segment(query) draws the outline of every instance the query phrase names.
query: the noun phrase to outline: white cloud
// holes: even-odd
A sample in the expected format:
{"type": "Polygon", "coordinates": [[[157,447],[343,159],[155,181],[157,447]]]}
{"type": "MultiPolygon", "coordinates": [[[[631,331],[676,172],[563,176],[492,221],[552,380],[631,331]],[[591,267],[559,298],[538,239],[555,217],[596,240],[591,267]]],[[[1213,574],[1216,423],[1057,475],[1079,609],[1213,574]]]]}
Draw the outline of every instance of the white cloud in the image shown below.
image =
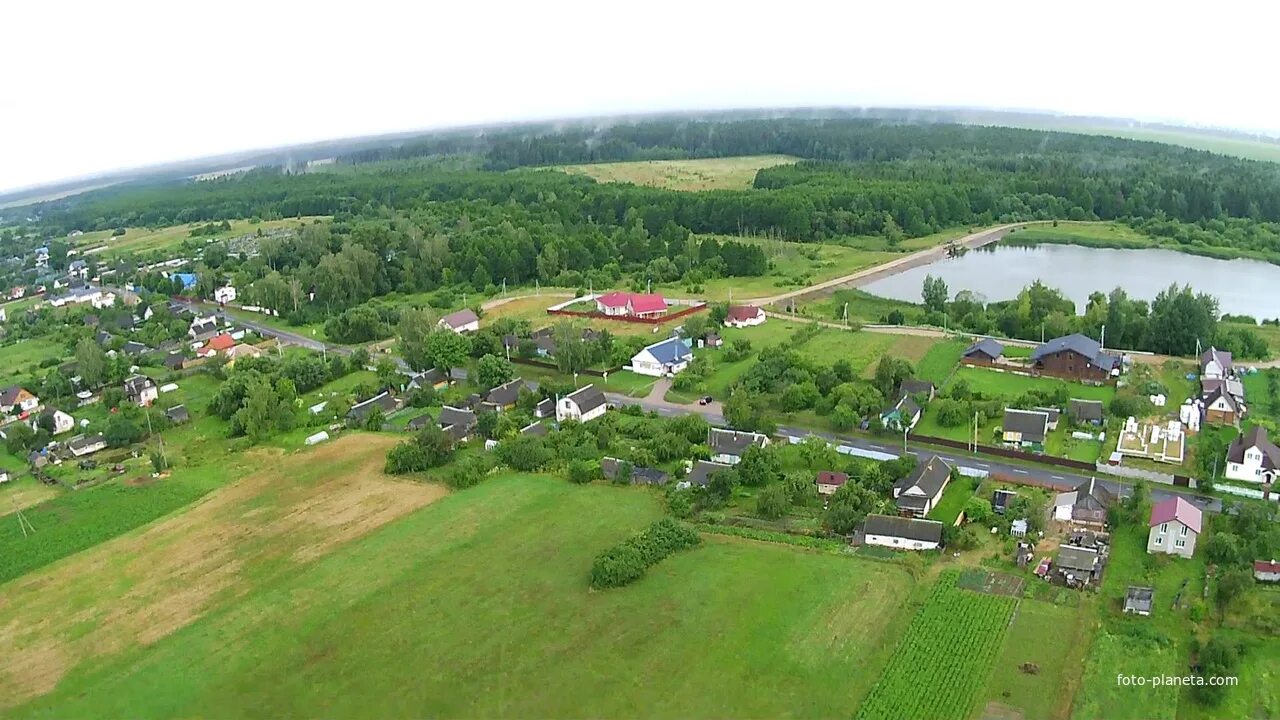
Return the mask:
{"type": "Polygon", "coordinates": [[[1071,3],[993,2],[694,2],[410,2],[308,3],[233,0],[218,3],[122,2],[40,2],[6,9],[6,33],[0,52],[7,94],[0,131],[0,189],[24,186],[92,172],[244,149],[390,131],[494,121],[676,109],[807,105],[957,105],[1050,110],[1280,131],[1280,115],[1269,52],[1278,11],[1269,5],[1228,1],[1182,10],[1175,4],[1087,0],[1071,3]]]}

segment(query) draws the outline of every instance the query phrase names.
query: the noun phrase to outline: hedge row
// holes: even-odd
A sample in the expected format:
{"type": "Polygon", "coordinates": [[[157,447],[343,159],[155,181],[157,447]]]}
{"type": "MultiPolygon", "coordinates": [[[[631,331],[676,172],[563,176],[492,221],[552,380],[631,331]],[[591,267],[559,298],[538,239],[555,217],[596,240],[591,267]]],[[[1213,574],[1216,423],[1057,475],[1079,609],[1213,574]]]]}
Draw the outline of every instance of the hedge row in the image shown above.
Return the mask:
{"type": "Polygon", "coordinates": [[[647,569],[673,553],[696,546],[701,541],[697,533],[669,518],[665,518],[654,523],[642,533],[630,538],[598,555],[592,566],[590,581],[592,587],[598,589],[624,586],[642,577],[647,569]]]}

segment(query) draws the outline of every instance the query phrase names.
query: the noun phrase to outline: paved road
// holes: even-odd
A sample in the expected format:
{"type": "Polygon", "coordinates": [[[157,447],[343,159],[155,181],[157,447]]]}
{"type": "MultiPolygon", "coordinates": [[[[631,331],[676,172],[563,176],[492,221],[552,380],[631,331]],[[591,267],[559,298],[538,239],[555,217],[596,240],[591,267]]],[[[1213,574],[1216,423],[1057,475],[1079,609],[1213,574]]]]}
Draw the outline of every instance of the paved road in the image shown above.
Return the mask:
{"type": "MultiPolygon", "coordinates": [[[[1088,479],[1089,475],[1083,475],[1057,468],[1026,466],[1002,462],[993,458],[966,456],[954,450],[943,449],[908,441],[905,450],[911,454],[937,455],[957,467],[981,473],[996,473],[1016,478],[1030,479],[1062,491],[1069,491],[1088,479]]],[[[842,435],[796,427],[780,426],[776,435],[801,439],[814,435],[821,437],[834,446],[899,456],[905,451],[902,442],[887,438],[881,439],[842,435]]],[[[672,417],[693,412],[703,416],[709,423],[719,426],[727,425],[721,413],[699,406],[687,406],[663,401],[657,402],[606,392],[606,399],[615,406],[636,405],[665,417],[672,417]]],[[[1206,511],[1215,513],[1222,512],[1222,503],[1219,499],[1153,485],[1150,492],[1153,500],[1158,501],[1174,496],[1181,496],[1206,511]]],[[[1131,484],[1110,479],[1100,479],[1101,484],[1119,497],[1131,494],[1131,484]]]]}

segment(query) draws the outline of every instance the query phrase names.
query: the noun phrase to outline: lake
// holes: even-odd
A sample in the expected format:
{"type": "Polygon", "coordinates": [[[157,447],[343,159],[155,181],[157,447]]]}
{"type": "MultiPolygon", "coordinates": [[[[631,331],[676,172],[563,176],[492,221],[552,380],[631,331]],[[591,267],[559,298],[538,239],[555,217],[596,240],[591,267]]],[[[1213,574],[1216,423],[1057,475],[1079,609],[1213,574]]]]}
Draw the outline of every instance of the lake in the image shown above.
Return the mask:
{"type": "Polygon", "coordinates": [[[1160,249],[1116,249],[1057,244],[1027,246],[996,243],[970,251],[959,258],[947,258],[872,281],[860,288],[874,295],[919,303],[924,276],[931,274],[944,278],[952,297],[963,289],[980,293],[988,301],[1011,300],[1023,288],[1038,279],[1061,292],[1075,303],[1078,314],[1084,311],[1089,293],[1100,290],[1107,293],[1116,287],[1123,287],[1131,298],[1151,300],[1171,283],[1190,284],[1196,292],[1205,292],[1218,298],[1221,313],[1250,315],[1260,319],[1280,317],[1280,266],[1256,260],[1220,260],[1160,249]]]}

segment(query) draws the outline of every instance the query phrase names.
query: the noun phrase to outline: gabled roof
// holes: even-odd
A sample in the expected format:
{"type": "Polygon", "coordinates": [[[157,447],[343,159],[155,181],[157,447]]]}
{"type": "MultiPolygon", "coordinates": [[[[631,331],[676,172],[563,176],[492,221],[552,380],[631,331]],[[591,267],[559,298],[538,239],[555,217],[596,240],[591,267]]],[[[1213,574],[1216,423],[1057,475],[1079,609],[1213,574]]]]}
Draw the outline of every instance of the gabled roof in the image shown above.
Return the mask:
{"type": "Polygon", "coordinates": [[[1073,419],[1087,421],[1103,419],[1103,405],[1101,401],[1071,398],[1068,402],[1068,413],[1073,419]]]}
{"type": "Polygon", "coordinates": [[[896,410],[904,417],[913,418],[922,410],[919,405],[910,395],[901,395],[894,404],[881,415],[887,415],[896,410]]]}
{"type": "Polygon", "coordinates": [[[967,357],[979,354],[987,356],[993,359],[1001,357],[1003,353],[1003,345],[995,340],[989,338],[985,338],[976,342],[970,346],[964,351],[963,356],[967,357]]]}
{"type": "Polygon", "coordinates": [[[1133,586],[1129,586],[1126,591],[1124,602],[1124,609],[1144,612],[1148,612],[1152,609],[1153,601],[1154,589],[1149,587],[1133,586]]]}
{"type": "Polygon", "coordinates": [[[17,403],[24,393],[30,396],[30,393],[20,386],[16,385],[11,385],[0,390],[0,406],[10,406],[17,403]]]}
{"type": "Polygon", "coordinates": [[[1235,398],[1228,392],[1224,384],[1219,384],[1204,395],[1203,401],[1206,406],[1212,405],[1221,399],[1228,405],[1232,412],[1239,412],[1239,405],[1235,398]]]}
{"type": "Polygon", "coordinates": [[[466,428],[474,427],[477,422],[475,413],[470,410],[457,408],[449,406],[445,406],[441,408],[438,418],[438,423],[441,427],[458,426],[466,428]]]}
{"type": "Polygon", "coordinates": [[[463,308],[465,309],[443,316],[438,323],[455,330],[470,323],[478,322],[479,318],[475,311],[469,308],[463,308]]]}
{"type": "Polygon", "coordinates": [[[1149,527],[1154,527],[1163,523],[1175,520],[1185,525],[1198,535],[1201,531],[1202,511],[1180,496],[1174,496],[1153,505],[1149,522],[1149,527]]]}
{"type": "Polygon", "coordinates": [[[597,303],[609,308],[623,308],[627,306],[630,294],[621,292],[611,292],[596,298],[597,303]]]}
{"type": "Polygon", "coordinates": [[[148,377],[140,375],[135,375],[128,378],[124,381],[124,390],[126,394],[132,397],[140,395],[142,391],[150,387],[154,387],[156,383],[148,377]]]}
{"type": "Polygon", "coordinates": [[[547,435],[550,429],[541,421],[537,421],[526,426],[519,431],[521,435],[528,435],[541,437],[547,435]]]}
{"type": "Polygon", "coordinates": [[[423,428],[434,421],[428,413],[425,413],[409,420],[406,426],[407,429],[412,430],[418,430],[423,428]]]}
{"type": "Polygon", "coordinates": [[[1255,561],[1253,566],[1255,573],[1280,573],[1280,561],[1273,560],[1269,561],[1255,561]]]}
{"type": "Polygon", "coordinates": [[[632,311],[636,313],[644,313],[665,311],[667,308],[667,303],[662,295],[654,294],[632,294],[629,299],[629,305],[632,311]]]}
{"type": "Polygon", "coordinates": [[[606,399],[602,391],[593,384],[590,384],[581,388],[566,396],[566,399],[571,400],[578,406],[580,412],[584,414],[606,404],[606,399]]]}
{"type": "Polygon", "coordinates": [[[102,432],[90,435],[82,436],[74,438],[67,443],[68,447],[74,450],[79,450],[99,444],[105,444],[105,438],[102,432]]]}
{"type": "Polygon", "coordinates": [[[207,342],[206,347],[217,351],[224,351],[230,348],[236,344],[235,339],[228,333],[224,332],[214,336],[207,342]]]}
{"type": "Polygon", "coordinates": [[[177,405],[166,410],[165,414],[168,419],[174,422],[184,422],[190,419],[190,416],[188,411],[184,405],[177,405]]]}
{"type": "Polygon", "coordinates": [[[914,489],[918,491],[909,494],[926,498],[932,498],[939,492],[949,479],[952,468],[947,462],[938,456],[934,455],[924,462],[918,463],[911,473],[896,482],[894,486],[899,496],[908,495],[908,491],[914,489]]]}
{"type": "Polygon", "coordinates": [[[1255,425],[1239,436],[1229,445],[1227,456],[1228,462],[1239,463],[1244,463],[1244,455],[1247,450],[1255,447],[1263,453],[1262,469],[1270,469],[1280,468],[1280,449],[1268,439],[1266,428],[1259,425],[1255,425]]]}
{"type": "Polygon", "coordinates": [[[1216,361],[1224,373],[1230,373],[1233,367],[1233,356],[1231,352],[1221,351],[1212,346],[1200,355],[1200,365],[1202,370],[1211,361],[1216,361]]]}
{"type": "Polygon", "coordinates": [[[683,480],[697,486],[706,486],[710,481],[711,475],[719,471],[731,469],[732,466],[720,463],[698,460],[683,480]]]}
{"type": "Polygon", "coordinates": [[[901,381],[899,389],[900,393],[908,395],[925,394],[929,394],[935,391],[936,387],[932,382],[918,379],[911,378],[901,381]]]}
{"type": "Polygon", "coordinates": [[[757,318],[763,313],[762,309],[756,306],[750,305],[738,305],[734,306],[730,306],[726,314],[726,321],[741,322],[757,318]]]}
{"type": "Polygon", "coordinates": [[[1061,568],[1083,572],[1093,572],[1098,564],[1099,558],[1097,551],[1093,549],[1063,544],[1060,548],[1055,564],[1061,568]]]}
{"type": "Polygon", "coordinates": [[[1043,442],[1048,433],[1049,414],[1043,411],[1025,410],[1006,408],[1003,415],[1002,427],[1005,432],[1019,432],[1023,439],[1033,442],[1043,442]]]}
{"type": "Polygon", "coordinates": [[[413,376],[410,381],[410,385],[414,387],[430,387],[447,379],[445,373],[437,368],[431,368],[413,376]]]}
{"type": "Polygon", "coordinates": [[[493,388],[486,396],[486,401],[494,405],[505,406],[513,405],[518,399],[520,390],[523,386],[523,380],[520,378],[516,378],[508,382],[493,388]]]}
{"type": "Polygon", "coordinates": [[[1094,365],[1109,370],[1113,369],[1119,362],[1119,358],[1103,352],[1100,343],[1082,334],[1077,333],[1053,339],[1037,347],[1030,356],[1031,362],[1037,362],[1045,356],[1060,352],[1069,351],[1076,353],[1090,360],[1094,365]]]}
{"type": "Polygon", "coordinates": [[[869,535],[896,537],[924,542],[940,543],[942,538],[943,526],[941,522],[896,516],[869,514],[865,520],[863,528],[865,533],[869,535]]]}
{"type": "Polygon", "coordinates": [[[847,473],[832,471],[818,471],[815,481],[817,485],[836,486],[843,486],[849,479],[847,473]]]}
{"type": "Polygon", "coordinates": [[[124,353],[130,355],[137,355],[148,351],[149,349],[145,344],[134,341],[128,341],[121,348],[124,353]]]}
{"type": "Polygon", "coordinates": [[[708,435],[708,445],[713,454],[723,454],[737,456],[741,455],[748,448],[753,445],[764,447],[768,441],[767,436],[758,433],[716,428],[710,428],[708,435]]]}
{"type": "Polygon", "coordinates": [[[640,351],[647,352],[659,362],[665,364],[674,364],[682,361],[692,356],[692,350],[686,341],[679,337],[673,337],[647,346],[640,351]]]}
{"type": "Polygon", "coordinates": [[[172,369],[182,367],[185,363],[185,357],[180,353],[168,353],[162,362],[164,366],[172,369]]]}
{"type": "Polygon", "coordinates": [[[362,419],[368,415],[374,408],[380,408],[385,414],[396,409],[396,402],[389,392],[385,391],[362,402],[353,405],[348,413],[348,417],[358,419],[362,419]]]}
{"type": "Polygon", "coordinates": [[[1112,503],[1115,497],[1095,478],[1090,478],[1075,488],[1076,498],[1073,504],[1073,509],[1098,510],[1106,510],[1112,503]]]}

